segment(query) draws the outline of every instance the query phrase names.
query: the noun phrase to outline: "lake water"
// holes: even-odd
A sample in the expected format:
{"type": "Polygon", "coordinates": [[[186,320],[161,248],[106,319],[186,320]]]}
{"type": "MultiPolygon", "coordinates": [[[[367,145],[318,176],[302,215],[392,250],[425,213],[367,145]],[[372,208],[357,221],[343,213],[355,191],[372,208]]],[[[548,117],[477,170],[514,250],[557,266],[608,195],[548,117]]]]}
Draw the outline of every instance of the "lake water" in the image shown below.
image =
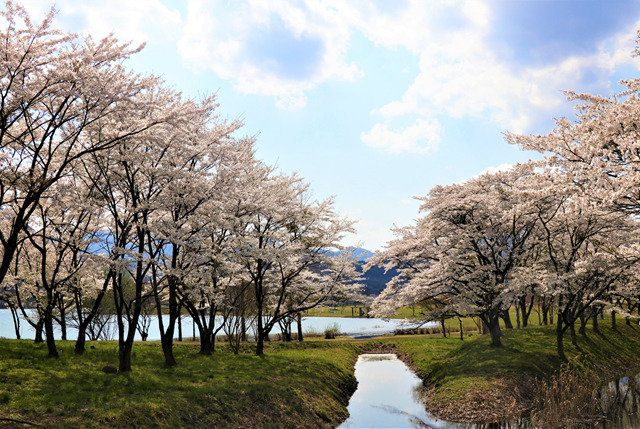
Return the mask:
{"type": "MultiPolygon", "coordinates": [[[[325,317],[303,317],[303,332],[311,330],[322,333],[327,328],[337,324],[342,332],[349,336],[356,338],[364,338],[390,334],[403,324],[404,320],[394,320],[386,321],[378,319],[325,317]]],[[[10,310],[6,309],[0,309],[0,337],[15,339],[16,337],[10,310]]],[[[156,316],[151,316],[148,341],[160,340],[159,328],[156,316]]],[[[183,338],[193,337],[194,328],[191,317],[183,316],[182,320],[183,338]]],[[[26,321],[22,320],[20,334],[23,339],[34,339],[35,331],[26,321]]],[[[74,341],[77,337],[77,330],[67,327],[67,338],[74,341]]],[[[55,338],[60,339],[61,333],[58,325],[54,322],[55,338]]],[[[437,326],[436,321],[424,326],[437,326]]],[[[278,326],[271,332],[274,334],[279,332],[278,326]]],[[[168,316],[163,316],[163,320],[168,324],[168,316]]],[[[136,333],[136,340],[141,340],[140,334],[136,333]]],[[[196,336],[198,334],[197,327],[195,327],[196,336]]],[[[222,330],[219,334],[223,334],[222,330]]]]}

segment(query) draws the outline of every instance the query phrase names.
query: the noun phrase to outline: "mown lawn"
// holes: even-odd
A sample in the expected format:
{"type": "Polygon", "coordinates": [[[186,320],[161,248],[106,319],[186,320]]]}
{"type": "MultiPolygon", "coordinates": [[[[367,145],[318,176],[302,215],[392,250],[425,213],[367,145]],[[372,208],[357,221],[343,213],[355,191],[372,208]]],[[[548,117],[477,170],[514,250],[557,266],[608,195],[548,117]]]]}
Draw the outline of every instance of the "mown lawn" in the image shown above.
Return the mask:
{"type": "Polygon", "coordinates": [[[73,355],[73,342],[59,342],[61,359],[47,359],[45,345],[34,345],[32,341],[0,340],[0,418],[20,420],[55,427],[333,427],[346,418],[348,398],[357,386],[352,372],[358,351],[352,345],[299,343],[268,345],[264,358],[253,356],[254,348],[247,345],[239,355],[230,354],[223,345],[213,356],[200,356],[195,345],[178,345],[175,351],[179,365],[171,368],[164,367],[160,345],[152,343],[137,343],[133,353],[133,373],[105,374],[101,370],[106,364],[117,365],[117,344],[101,342],[80,357],[73,355]]]}

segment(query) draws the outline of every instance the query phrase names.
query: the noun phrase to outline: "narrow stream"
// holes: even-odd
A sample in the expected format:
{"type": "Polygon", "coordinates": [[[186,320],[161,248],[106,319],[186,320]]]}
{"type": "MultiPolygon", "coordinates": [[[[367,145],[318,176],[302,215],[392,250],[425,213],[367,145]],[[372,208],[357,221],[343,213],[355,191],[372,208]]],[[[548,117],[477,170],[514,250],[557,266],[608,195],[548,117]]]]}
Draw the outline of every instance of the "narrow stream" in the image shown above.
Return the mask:
{"type": "MultiPolygon", "coordinates": [[[[350,417],[338,428],[431,428],[472,429],[525,428],[529,427],[526,419],[520,422],[500,422],[484,424],[472,424],[449,422],[437,419],[426,411],[422,391],[422,382],[395,354],[362,354],[355,365],[355,375],[358,382],[358,388],[351,398],[348,407],[350,417]]],[[[594,428],[613,429],[640,429],[640,374],[633,377],[626,377],[613,381],[594,392],[593,400],[599,402],[600,408],[607,418],[594,424],[594,428]]]]}
{"type": "Polygon", "coordinates": [[[393,354],[364,354],[359,356],[355,366],[355,375],[359,383],[356,391],[350,399],[348,410],[351,416],[338,428],[465,428],[470,426],[457,424],[438,420],[427,412],[422,398],[422,381],[401,361],[393,354]]]}

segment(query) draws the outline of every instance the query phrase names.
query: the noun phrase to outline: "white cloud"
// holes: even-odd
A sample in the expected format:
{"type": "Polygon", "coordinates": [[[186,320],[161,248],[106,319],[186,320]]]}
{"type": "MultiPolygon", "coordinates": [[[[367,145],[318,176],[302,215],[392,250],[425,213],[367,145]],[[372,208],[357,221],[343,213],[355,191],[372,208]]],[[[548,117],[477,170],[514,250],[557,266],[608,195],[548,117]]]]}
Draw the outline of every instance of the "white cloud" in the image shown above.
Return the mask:
{"type": "MultiPolygon", "coordinates": [[[[58,12],[54,21],[54,26],[69,31],[77,32],[81,36],[91,35],[95,39],[99,39],[113,32],[121,42],[131,41],[135,46],[144,43],[159,43],[177,40],[182,29],[183,25],[179,12],[168,8],[158,0],[112,0],[108,1],[88,0],[81,1],[71,0],[56,0],[55,7],[58,12]]],[[[39,0],[24,0],[22,2],[34,22],[40,22],[53,4],[39,0]]]]}
{"type": "MultiPolygon", "coordinates": [[[[460,2],[465,19],[456,27],[444,28],[437,20],[454,13],[453,8],[434,7],[430,2],[414,2],[407,12],[407,16],[429,16],[429,22],[423,27],[430,27],[432,31],[413,29],[423,36],[406,44],[401,37],[393,37],[385,31],[376,32],[375,26],[368,31],[369,37],[389,47],[404,46],[418,53],[420,57],[420,72],[400,100],[393,101],[381,107],[377,112],[387,119],[417,113],[425,117],[444,114],[453,118],[472,117],[486,117],[503,126],[522,132],[531,124],[533,114],[543,110],[547,115],[562,98],[556,87],[552,87],[547,79],[537,75],[535,70],[514,71],[506,64],[502,64],[485,41],[491,17],[488,7],[477,1],[460,2]]],[[[402,23],[388,23],[389,28],[398,28],[402,23]]],[[[568,78],[569,73],[565,73],[563,77],[568,78]]]]}
{"type": "Polygon", "coordinates": [[[476,177],[487,173],[491,174],[494,174],[498,172],[502,172],[511,170],[514,166],[510,164],[502,164],[497,167],[493,167],[493,166],[489,167],[482,172],[477,176],[473,176],[476,177]]]}
{"type": "MultiPolygon", "coordinates": [[[[501,127],[520,133],[531,132],[535,124],[558,115],[559,110],[567,106],[561,90],[572,89],[579,83],[582,89],[598,91],[608,87],[610,78],[619,64],[632,64],[639,69],[640,60],[631,58],[633,31],[640,26],[640,22],[623,29],[615,36],[602,42],[594,54],[566,58],[556,63],[539,66],[518,66],[502,60],[488,38],[493,21],[490,3],[477,0],[440,1],[426,2],[417,0],[411,2],[398,14],[382,14],[359,3],[351,12],[353,25],[377,45],[393,49],[403,46],[420,57],[419,73],[400,99],[389,102],[375,111],[383,117],[384,123],[376,124],[369,135],[375,131],[382,136],[389,136],[388,127],[392,126],[395,118],[403,118],[407,115],[429,118],[440,117],[461,118],[470,117],[487,119],[501,127]]],[[[388,137],[384,146],[395,152],[405,149],[415,151],[415,146],[408,144],[390,144],[388,137]]]]}
{"type": "Polygon", "coordinates": [[[436,150],[441,139],[442,129],[438,121],[434,119],[430,121],[419,119],[409,127],[394,131],[389,129],[387,124],[377,124],[367,133],[361,133],[360,137],[363,142],[370,147],[383,148],[394,154],[405,152],[414,152],[423,153],[436,150]]]}
{"type": "Polygon", "coordinates": [[[480,173],[462,181],[458,182],[458,184],[462,184],[466,183],[470,180],[476,179],[485,174],[494,174],[498,172],[508,171],[512,169],[514,165],[508,164],[502,164],[496,167],[491,166],[484,170],[480,173]]]}
{"type": "Polygon", "coordinates": [[[363,220],[359,220],[357,227],[358,232],[356,236],[349,236],[342,245],[360,246],[370,251],[376,252],[383,248],[387,243],[395,238],[388,226],[385,226],[377,222],[367,222],[363,220]]]}
{"type": "Polygon", "coordinates": [[[295,3],[282,0],[272,1],[249,0],[241,2],[208,2],[201,0],[189,0],[188,16],[184,34],[178,45],[184,60],[195,70],[211,70],[224,79],[232,80],[240,92],[276,96],[278,107],[291,109],[302,108],[306,103],[306,92],[331,79],[353,80],[361,73],[354,64],[347,64],[345,59],[350,33],[349,25],[337,11],[320,1],[311,0],[295,3]]]}
{"type": "MultiPolygon", "coordinates": [[[[425,152],[436,148],[443,130],[436,118],[484,118],[514,132],[529,132],[535,123],[557,115],[560,108],[566,105],[560,89],[571,89],[588,78],[596,92],[607,87],[616,67],[625,64],[639,68],[640,60],[631,58],[634,30],[640,26],[640,20],[602,43],[593,54],[569,57],[555,63],[536,66],[519,67],[502,59],[488,36],[496,23],[492,8],[497,4],[483,0],[410,0],[393,2],[362,0],[253,0],[225,1],[188,0],[188,12],[185,20],[158,0],[111,0],[107,2],[95,0],[58,0],[55,5],[60,11],[56,19],[56,26],[99,38],[113,31],[122,41],[157,43],[176,42],[186,64],[194,70],[213,70],[220,78],[231,80],[241,93],[273,96],[279,108],[298,109],[305,106],[308,92],[328,81],[357,79],[363,72],[346,58],[352,33],[358,30],[378,47],[389,49],[405,48],[419,58],[419,72],[402,95],[375,110],[381,121],[360,136],[365,143],[397,153],[404,151],[425,152]],[[399,129],[397,122],[406,122],[406,116],[421,118],[407,129],[399,129]]],[[[24,4],[37,22],[47,11],[49,6],[39,0],[25,0],[24,4]]]]}

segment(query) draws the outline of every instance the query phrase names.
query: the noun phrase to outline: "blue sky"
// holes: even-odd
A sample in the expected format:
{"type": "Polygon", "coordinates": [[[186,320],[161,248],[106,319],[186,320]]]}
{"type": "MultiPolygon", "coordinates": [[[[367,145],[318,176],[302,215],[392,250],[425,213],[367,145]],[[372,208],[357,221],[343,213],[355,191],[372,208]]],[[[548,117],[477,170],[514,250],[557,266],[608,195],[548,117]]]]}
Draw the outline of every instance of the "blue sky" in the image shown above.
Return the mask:
{"type": "MultiPolygon", "coordinates": [[[[122,40],[148,44],[128,65],[141,73],[154,73],[189,97],[217,92],[221,115],[245,120],[242,134],[257,135],[258,157],[288,173],[296,171],[310,183],[317,199],[335,195],[338,212],[358,220],[358,235],[349,238],[345,244],[361,243],[370,250],[381,249],[390,238],[392,225],[405,226],[418,216],[418,203],[411,197],[426,195],[433,186],[460,182],[473,176],[535,157],[503,142],[501,132],[545,133],[553,129],[553,117],[573,116],[573,106],[565,101],[561,89],[609,95],[619,90],[617,81],[640,76],[640,60],[631,56],[640,22],[640,1],[594,0],[462,0],[458,1],[412,0],[237,0],[212,1],[198,0],[56,0],[56,27],[96,38],[113,32],[122,40]]],[[[31,0],[23,2],[35,22],[53,5],[44,0],[31,0]]]]}

